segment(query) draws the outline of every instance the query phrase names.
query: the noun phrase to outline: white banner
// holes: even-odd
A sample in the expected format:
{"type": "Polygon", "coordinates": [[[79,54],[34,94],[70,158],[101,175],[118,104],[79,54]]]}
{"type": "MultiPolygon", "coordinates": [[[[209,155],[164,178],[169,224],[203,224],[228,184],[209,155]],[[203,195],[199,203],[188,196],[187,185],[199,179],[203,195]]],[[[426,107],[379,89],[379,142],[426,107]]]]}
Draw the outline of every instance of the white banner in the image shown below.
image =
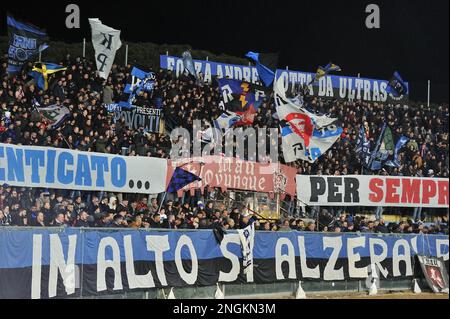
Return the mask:
{"type": "Polygon", "coordinates": [[[115,192],[155,194],[165,191],[167,171],[167,160],[163,159],[146,157],[130,157],[109,154],[77,151],[45,147],[9,145],[0,143],[0,183],[5,183],[12,186],[27,187],[38,187],[63,189],[107,191],[115,192]]]}
{"type": "Polygon", "coordinates": [[[122,44],[120,38],[120,30],[116,30],[101,23],[101,21],[97,18],[89,18],[89,22],[91,26],[92,32],[92,39],[93,45],[95,52],[95,58],[100,77],[106,80],[108,76],[115,58],[116,51],[120,48],[122,44]]]}
{"type": "Polygon", "coordinates": [[[368,206],[401,207],[423,207],[448,208],[449,202],[449,179],[441,178],[427,178],[396,176],[370,176],[362,175],[328,176],[296,175],[297,196],[300,201],[308,205],[315,206],[368,206]]]}

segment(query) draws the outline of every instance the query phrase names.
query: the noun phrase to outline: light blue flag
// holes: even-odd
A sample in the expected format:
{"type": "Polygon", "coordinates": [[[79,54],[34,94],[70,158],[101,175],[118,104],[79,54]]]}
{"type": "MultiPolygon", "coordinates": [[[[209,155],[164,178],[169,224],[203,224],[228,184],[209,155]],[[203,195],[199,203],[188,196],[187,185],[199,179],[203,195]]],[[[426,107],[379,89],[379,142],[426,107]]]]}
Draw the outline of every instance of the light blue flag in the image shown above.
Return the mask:
{"type": "Polygon", "coordinates": [[[183,63],[185,68],[191,76],[192,76],[196,79],[197,79],[197,75],[195,71],[195,68],[191,53],[189,51],[185,51],[184,53],[183,51],[182,57],[183,63]]]}
{"type": "Polygon", "coordinates": [[[398,154],[400,150],[409,140],[409,138],[404,136],[401,136],[399,140],[397,142],[395,148],[394,155],[394,159],[391,161],[387,161],[385,164],[385,165],[398,168],[400,166],[400,162],[398,160],[398,154]]]}

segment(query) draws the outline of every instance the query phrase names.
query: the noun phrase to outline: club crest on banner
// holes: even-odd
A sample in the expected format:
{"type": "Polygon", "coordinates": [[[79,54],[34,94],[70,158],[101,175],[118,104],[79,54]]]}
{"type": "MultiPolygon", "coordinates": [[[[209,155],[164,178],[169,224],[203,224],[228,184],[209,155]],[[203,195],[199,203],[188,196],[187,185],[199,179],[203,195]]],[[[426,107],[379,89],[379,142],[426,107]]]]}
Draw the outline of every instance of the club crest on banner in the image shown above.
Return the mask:
{"type": "Polygon", "coordinates": [[[314,128],[310,117],[305,114],[297,113],[291,113],[286,116],[286,120],[289,124],[293,132],[304,139],[305,145],[307,148],[310,143],[310,136],[312,136],[314,128]]]}
{"type": "Polygon", "coordinates": [[[276,194],[285,193],[286,188],[287,184],[287,178],[283,173],[281,169],[277,169],[274,173],[273,177],[274,191],[276,194]]]}

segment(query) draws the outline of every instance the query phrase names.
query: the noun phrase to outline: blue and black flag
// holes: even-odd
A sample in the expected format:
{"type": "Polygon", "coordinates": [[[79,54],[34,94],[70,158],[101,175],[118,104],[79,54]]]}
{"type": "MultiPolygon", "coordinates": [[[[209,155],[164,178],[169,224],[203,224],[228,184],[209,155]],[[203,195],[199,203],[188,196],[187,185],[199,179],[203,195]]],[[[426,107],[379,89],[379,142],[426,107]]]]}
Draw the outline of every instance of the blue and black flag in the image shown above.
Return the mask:
{"type": "Polygon", "coordinates": [[[8,14],[7,19],[8,34],[9,38],[8,61],[8,66],[7,70],[10,75],[20,72],[24,64],[28,61],[34,60],[37,55],[42,51],[46,49],[49,46],[45,43],[48,39],[46,31],[38,28],[28,23],[18,21],[15,18],[8,14]]]}
{"type": "Polygon", "coordinates": [[[355,151],[364,167],[369,168],[370,158],[371,160],[371,154],[370,150],[371,146],[370,140],[367,138],[365,129],[364,125],[361,125],[358,137],[357,145],[355,151]]]}
{"type": "Polygon", "coordinates": [[[144,71],[134,66],[131,73],[131,82],[127,84],[124,90],[124,94],[129,94],[127,101],[123,101],[119,102],[119,106],[126,108],[132,108],[134,102],[137,96],[142,92],[152,93],[154,88],[155,82],[155,76],[154,72],[149,71],[149,72],[144,71]]]}
{"type": "Polygon", "coordinates": [[[226,111],[234,113],[242,117],[241,123],[234,123],[237,125],[252,125],[254,116],[257,112],[258,108],[262,104],[263,100],[268,94],[270,90],[268,88],[254,84],[248,82],[223,78],[218,80],[220,89],[222,94],[222,99],[226,111]]]}
{"type": "Polygon", "coordinates": [[[278,60],[278,53],[257,53],[250,51],[245,56],[255,63],[258,73],[260,79],[267,87],[271,86],[275,78],[275,72],[272,70],[277,68],[278,60]]]}
{"type": "Polygon", "coordinates": [[[406,95],[408,95],[408,88],[407,84],[403,80],[400,75],[397,71],[395,71],[388,84],[386,91],[394,97],[397,98],[406,95]]]}
{"type": "Polygon", "coordinates": [[[196,175],[189,172],[179,167],[177,167],[174,172],[171,179],[169,184],[167,190],[168,193],[172,193],[176,192],[192,182],[199,181],[202,179],[196,175]]]}

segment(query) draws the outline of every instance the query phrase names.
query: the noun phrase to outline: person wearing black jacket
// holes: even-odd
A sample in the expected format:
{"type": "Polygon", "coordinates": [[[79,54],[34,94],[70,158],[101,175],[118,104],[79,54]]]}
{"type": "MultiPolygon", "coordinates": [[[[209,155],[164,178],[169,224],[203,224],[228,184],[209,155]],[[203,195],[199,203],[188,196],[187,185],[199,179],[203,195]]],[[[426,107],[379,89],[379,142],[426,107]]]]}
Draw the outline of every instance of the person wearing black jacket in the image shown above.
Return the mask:
{"type": "Polygon", "coordinates": [[[90,226],[88,222],[88,213],[84,210],[83,209],[80,213],[78,218],[75,222],[73,226],[76,227],[90,227],[90,226]]]}
{"type": "Polygon", "coordinates": [[[163,228],[161,221],[161,217],[159,213],[155,213],[152,217],[150,221],[150,228],[163,228]]]}
{"type": "Polygon", "coordinates": [[[110,216],[112,214],[108,213],[99,213],[98,216],[98,220],[95,226],[98,227],[112,227],[112,222],[110,216]]]}
{"type": "Polygon", "coordinates": [[[389,229],[388,228],[385,224],[385,223],[384,219],[380,219],[379,222],[378,226],[375,227],[375,232],[378,233],[389,233],[389,229]]]}
{"type": "Polygon", "coordinates": [[[125,221],[123,216],[119,214],[115,214],[113,220],[114,220],[113,223],[111,223],[109,227],[118,228],[124,228],[128,227],[128,225],[126,221],[125,221]]]}
{"type": "Polygon", "coordinates": [[[56,215],[56,216],[53,221],[49,224],[49,226],[56,227],[66,227],[67,225],[66,221],[65,220],[65,216],[64,212],[58,212],[56,215]]]}
{"type": "Polygon", "coordinates": [[[16,210],[13,214],[12,212],[11,219],[12,225],[17,226],[26,226],[27,224],[27,213],[26,209],[21,209],[17,211],[16,210]]]}
{"type": "Polygon", "coordinates": [[[120,213],[121,211],[125,211],[126,213],[126,215],[131,214],[130,212],[130,208],[128,199],[124,199],[117,205],[116,210],[116,212],[120,213]]]}
{"type": "Polygon", "coordinates": [[[37,212],[36,219],[32,225],[31,226],[41,227],[45,227],[46,225],[44,223],[44,214],[41,212],[37,212]]]}

